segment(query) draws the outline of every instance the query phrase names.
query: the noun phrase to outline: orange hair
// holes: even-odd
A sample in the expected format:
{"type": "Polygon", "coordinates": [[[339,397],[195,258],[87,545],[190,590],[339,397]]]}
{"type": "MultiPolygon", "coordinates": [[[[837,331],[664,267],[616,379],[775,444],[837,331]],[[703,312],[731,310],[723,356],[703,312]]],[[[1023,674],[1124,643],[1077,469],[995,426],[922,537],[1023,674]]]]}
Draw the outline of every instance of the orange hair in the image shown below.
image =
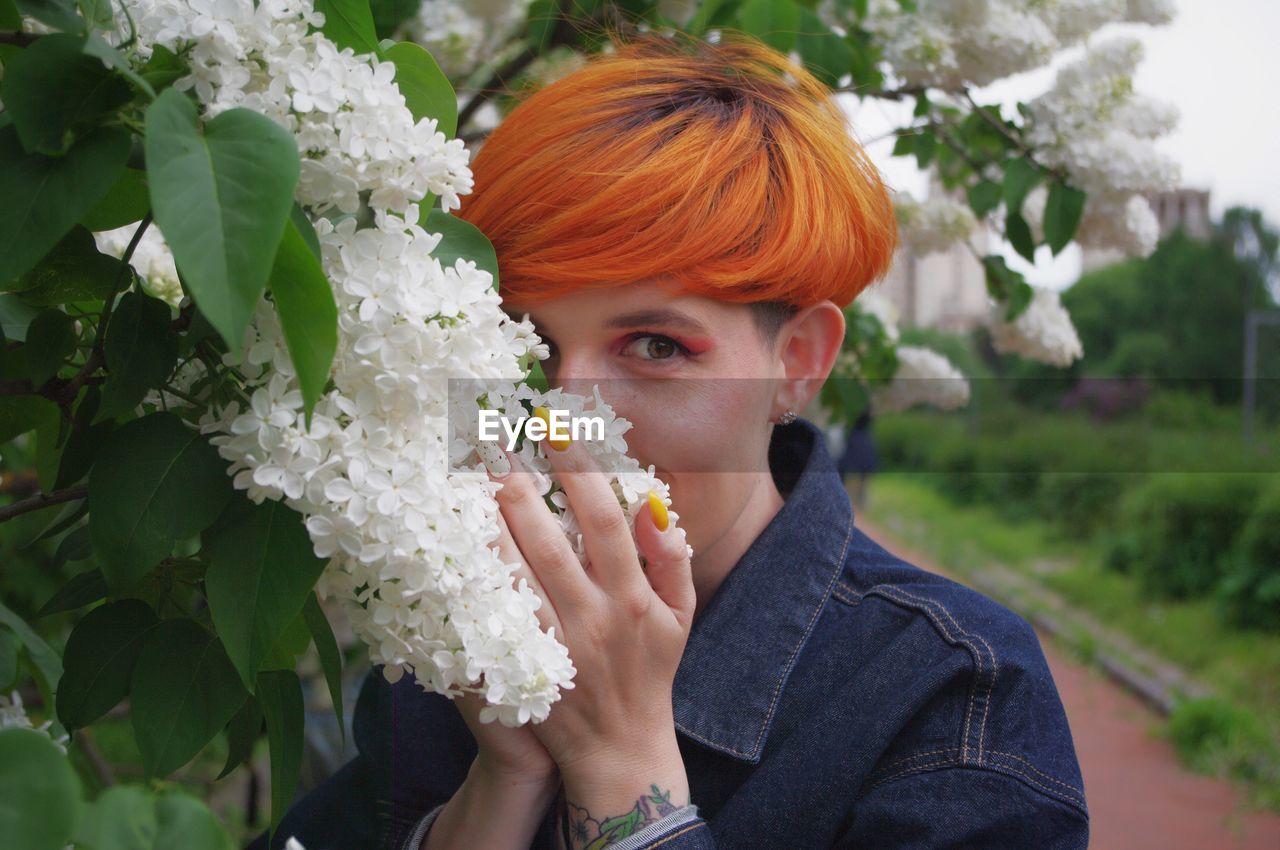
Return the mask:
{"type": "Polygon", "coordinates": [[[526,97],[490,135],[472,162],[474,187],[456,214],[481,229],[495,245],[503,296],[532,305],[587,287],[613,286],[659,277],[671,277],[682,291],[732,302],[773,302],[802,306],[828,299],[843,307],[890,267],[898,230],[887,188],[861,146],[855,141],[828,88],[783,54],[749,37],[727,32],[717,44],[643,36],[590,58],[584,66],[526,97]]]}

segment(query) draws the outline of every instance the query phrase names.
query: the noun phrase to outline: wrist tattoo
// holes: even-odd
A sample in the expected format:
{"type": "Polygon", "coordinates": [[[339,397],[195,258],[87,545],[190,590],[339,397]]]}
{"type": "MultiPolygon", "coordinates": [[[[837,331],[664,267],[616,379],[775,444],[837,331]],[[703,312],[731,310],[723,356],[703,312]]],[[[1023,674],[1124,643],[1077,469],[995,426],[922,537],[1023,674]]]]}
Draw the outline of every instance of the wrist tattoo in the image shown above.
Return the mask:
{"type": "Polygon", "coordinates": [[[568,850],[600,850],[633,834],[677,809],[671,802],[671,791],[662,792],[655,783],[650,785],[651,793],[642,795],[631,810],[615,817],[603,818],[593,816],[588,810],[565,800],[562,810],[562,822],[561,827],[568,850]]]}

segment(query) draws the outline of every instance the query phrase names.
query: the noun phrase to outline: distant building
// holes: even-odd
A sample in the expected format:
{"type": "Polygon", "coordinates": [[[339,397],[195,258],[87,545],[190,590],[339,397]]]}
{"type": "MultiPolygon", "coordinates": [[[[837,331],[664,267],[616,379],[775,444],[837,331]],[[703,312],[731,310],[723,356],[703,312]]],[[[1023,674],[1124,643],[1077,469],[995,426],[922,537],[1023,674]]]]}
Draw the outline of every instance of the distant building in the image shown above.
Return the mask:
{"type": "MultiPolygon", "coordinates": [[[[984,269],[965,244],[957,243],[948,250],[921,256],[912,255],[900,246],[887,277],[876,286],[876,290],[889,299],[899,311],[899,324],[903,327],[926,327],[955,332],[965,332],[983,323],[989,309],[984,269]]],[[[970,240],[980,254],[985,254],[993,243],[991,230],[981,221],[970,240]]],[[[935,182],[930,188],[930,192],[943,192],[941,186],[935,182]]]]}
{"type": "MultiPolygon", "coordinates": [[[[1145,194],[1159,223],[1161,240],[1180,228],[1190,237],[1206,240],[1212,236],[1212,221],[1210,213],[1210,191],[1202,189],[1183,188],[1166,192],[1145,194]]],[[[1082,272],[1086,273],[1126,259],[1126,255],[1116,249],[1104,248],[1084,248],[1082,252],[1082,272]]]]}

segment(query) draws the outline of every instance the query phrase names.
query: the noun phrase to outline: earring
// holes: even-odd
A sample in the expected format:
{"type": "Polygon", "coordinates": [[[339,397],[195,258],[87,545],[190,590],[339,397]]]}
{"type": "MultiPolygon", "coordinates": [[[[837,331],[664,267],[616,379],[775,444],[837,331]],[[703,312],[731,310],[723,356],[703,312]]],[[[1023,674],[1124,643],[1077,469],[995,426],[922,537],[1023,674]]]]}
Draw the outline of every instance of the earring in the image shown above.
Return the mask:
{"type": "Polygon", "coordinates": [[[777,424],[784,425],[791,425],[798,417],[794,410],[788,408],[780,417],[777,424]]]}

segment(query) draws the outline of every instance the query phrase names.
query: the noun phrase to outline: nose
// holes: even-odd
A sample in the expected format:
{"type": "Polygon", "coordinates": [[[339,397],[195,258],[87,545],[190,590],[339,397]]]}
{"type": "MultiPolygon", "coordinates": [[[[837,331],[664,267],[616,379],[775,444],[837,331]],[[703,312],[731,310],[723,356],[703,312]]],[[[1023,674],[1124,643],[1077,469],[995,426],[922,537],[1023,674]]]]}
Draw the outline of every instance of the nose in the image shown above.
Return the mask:
{"type": "Polygon", "coordinates": [[[606,369],[594,353],[571,346],[562,346],[551,364],[544,364],[544,371],[551,386],[559,388],[568,393],[587,395],[591,394],[593,384],[603,381],[606,377],[606,369]]]}

